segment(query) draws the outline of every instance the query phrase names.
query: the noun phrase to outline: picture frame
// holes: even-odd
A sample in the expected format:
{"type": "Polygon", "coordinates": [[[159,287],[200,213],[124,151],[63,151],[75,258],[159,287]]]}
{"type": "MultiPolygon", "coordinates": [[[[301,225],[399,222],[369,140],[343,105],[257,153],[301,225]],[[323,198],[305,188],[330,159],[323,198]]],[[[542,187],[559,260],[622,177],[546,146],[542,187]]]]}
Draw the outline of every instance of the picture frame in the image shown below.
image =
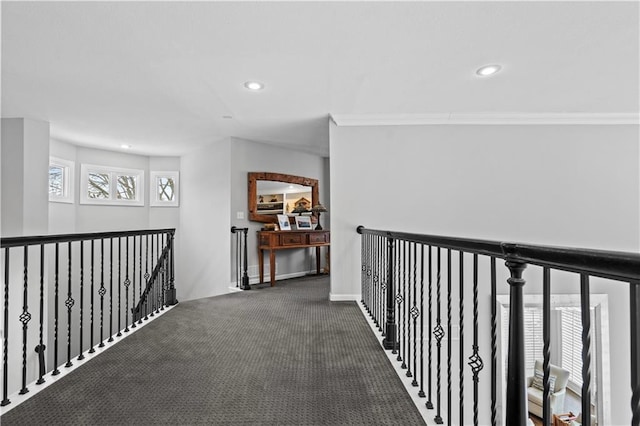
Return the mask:
{"type": "Polygon", "coordinates": [[[311,216],[302,216],[300,215],[295,217],[297,229],[302,230],[310,230],[312,229],[311,216]]]}
{"type": "Polygon", "coordinates": [[[277,217],[280,230],[291,230],[291,226],[289,221],[289,217],[287,215],[279,214],[278,213],[277,217]]]}

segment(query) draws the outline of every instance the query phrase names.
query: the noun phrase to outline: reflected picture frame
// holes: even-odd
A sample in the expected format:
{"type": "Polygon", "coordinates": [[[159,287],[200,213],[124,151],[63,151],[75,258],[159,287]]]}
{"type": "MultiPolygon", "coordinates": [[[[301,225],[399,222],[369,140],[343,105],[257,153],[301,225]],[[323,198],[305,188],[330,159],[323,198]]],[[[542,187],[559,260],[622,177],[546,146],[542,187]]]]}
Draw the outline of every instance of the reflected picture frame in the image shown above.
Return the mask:
{"type": "Polygon", "coordinates": [[[277,217],[280,230],[291,230],[291,226],[289,221],[289,217],[287,215],[279,214],[278,213],[277,217]]]}
{"type": "Polygon", "coordinates": [[[300,215],[295,217],[297,229],[302,230],[311,230],[312,228],[311,217],[309,216],[302,216],[300,215]]]}

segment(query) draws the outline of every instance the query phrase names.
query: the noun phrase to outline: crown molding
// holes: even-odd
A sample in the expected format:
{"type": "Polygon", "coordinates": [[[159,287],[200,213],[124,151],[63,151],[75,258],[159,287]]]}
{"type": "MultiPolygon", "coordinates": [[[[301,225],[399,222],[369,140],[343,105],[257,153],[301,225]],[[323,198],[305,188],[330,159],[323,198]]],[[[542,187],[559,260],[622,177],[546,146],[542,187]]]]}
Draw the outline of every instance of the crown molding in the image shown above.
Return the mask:
{"type": "Polygon", "coordinates": [[[640,113],[433,113],[431,114],[331,114],[330,118],[338,126],[387,126],[430,125],[640,125],[640,113]]]}

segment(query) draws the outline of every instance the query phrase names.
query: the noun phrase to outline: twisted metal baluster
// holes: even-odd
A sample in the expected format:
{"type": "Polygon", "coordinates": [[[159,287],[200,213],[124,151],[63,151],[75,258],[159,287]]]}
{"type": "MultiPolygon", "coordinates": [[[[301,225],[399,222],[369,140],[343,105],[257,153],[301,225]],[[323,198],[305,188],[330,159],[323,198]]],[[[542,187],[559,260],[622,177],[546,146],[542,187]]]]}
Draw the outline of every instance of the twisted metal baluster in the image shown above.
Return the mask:
{"type": "Polygon", "coordinates": [[[437,352],[436,361],[436,414],[434,421],[438,424],[443,424],[443,420],[441,416],[441,342],[445,334],[444,330],[441,324],[441,248],[437,246],[437,271],[436,294],[437,292],[436,301],[436,326],[433,332],[436,339],[437,352]]]}
{"type": "Polygon", "coordinates": [[[144,304],[146,312],[146,297],[143,304],[143,298],[142,285],[143,279],[142,256],[143,258],[142,248],[143,244],[142,235],[140,235],[139,240],[140,240],[139,261],[139,299],[138,320],[138,324],[142,324],[142,309],[144,304]]]}
{"type": "Polygon", "coordinates": [[[61,373],[58,369],[58,342],[59,320],[59,243],[55,243],[55,256],[54,279],[54,370],[51,375],[57,375],[61,373]]]}
{"type": "Polygon", "coordinates": [[[497,426],[497,382],[496,378],[498,373],[497,366],[497,292],[496,288],[497,284],[496,269],[496,257],[490,257],[491,295],[491,374],[491,426],[497,426]]]}
{"type": "Polygon", "coordinates": [[[80,316],[79,320],[80,324],[79,345],[79,355],[77,359],[79,361],[84,359],[83,348],[84,312],[84,241],[80,241],[80,305],[80,316]]]}
{"type": "Polygon", "coordinates": [[[447,344],[447,409],[448,425],[451,426],[452,414],[452,336],[452,290],[451,283],[452,285],[451,272],[451,249],[447,249],[447,333],[448,337],[447,344]]]}
{"type": "Polygon", "coordinates": [[[459,251],[459,411],[459,424],[464,425],[464,361],[465,360],[464,355],[464,256],[462,251],[459,251]]]}
{"type": "Polygon", "coordinates": [[[91,247],[91,266],[90,271],[91,275],[90,284],[90,343],[91,347],[89,353],[95,353],[94,344],[94,274],[95,252],[95,240],[92,239],[90,249],[91,247]]]}
{"type": "Polygon", "coordinates": [[[420,269],[420,306],[419,310],[420,316],[420,389],[417,395],[422,398],[426,396],[424,389],[424,314],[424,264],[425,266],[424,257],[424,244],[421,244],[420,255],[420,259],[421,264],[420,269]]]}
{"type": "Polygon", "coordinates": [[[5,406],[11,403],[8,397],[8,340],[9,334],[7,325],[9,322],[9,287],[10,265],[10,249],[5,247],[5,263],[4,286],[4,320],[5,328],[4,326],[3,345],[3,398],[0,404],[0,406],[5,406]]]}
{"type": "Polygon", "coordinates": [[[379,246],[380,242],[380,237],[376,236],[374,240],[373,248],[372,273],[372,280],[374,300],[373,303],[373,320],[375,325],[380,329],[380,325],[378,319],[380,307],[380,304],[378,288],[378,282],[379,278],[378,273],[379,246]]]}
{"type": "Polygon", "coordinates": [[[35,349],[36,353],[38,353],[40,359],[39,377],[35,384],[41,384],[45,382],[43,376],[45,371],[44,362],[44,350],[47,348],[44,344],[44,332],[43,328],[44,320],[44,276],[45,272],[44,267],[44,244],[40,244],[40,293],[39,316],[39,345],[35,349]]]}
{"type": "MultiPolygon", "coordinates": [[[[150,260],[149,259],[148,254],[149,236],[147,236],[147,247],[145,265],[145,281],[148,286],[150,276],[148,270],[150,260]]],[[[154,311],[156,296],[155,290],[157,286],[158,277],[154,283],[152,291],[153,295],[152,299],[151,312],[150,316],[155,316],[154,311]]],[[[153,260],[154,254],[154,240],[152,235],[151,237],[151,257],[153,260]]],[[[158,251],[160,254],[160,248],[158,245],[158,251]]],[[[162,271],[163,276],[165,271],[162,271]]],[[[153,271],[153,265],[152,268],[153,271]]]]}
{"type": "Polygon", "coordinates": [[[23,310],[19,318],[23,325],[22,327],[23,335],[22,362],[22,388],[18,394],[22,395],[30,392],[26,385],[26,381],[27,369],[26,365],[27,351],[26,347],[27,343],[27,339],[28,323],[31,319],[31,315],[28,311],[28,246],[24,245],[24,266],[23,277],[24,281],[23,286],[23,310]]]}
{"type": "Polygon", "coordinates": [[[474,414],[474,426],[478,426],[478,398],[479,394],[478,390],[479,376],[480,371],[483,369],[483,361],[479,355],[478,334],[478,264],[478,255],[474,253],[473,260],[473,322],[473,355],[469,357],[469,364],[473,372],[474,392],[473,412],[474,414]]]}
{"type": "Polygon", "coordinates": [[[402,359],[400,352],[401,338],[400,340],[401,335],[400,331],[401,313],[402,311],[400,306],[402,302],[402,296],[400,292],[400,281],[401,271],[400,269],[401,263],[400,259],[401,255],[401,242],[398,240],[393,252],[394,258],[392,260],[395,266],[395,270],[393,275],[396,284],[395,289],[395,301],[394,310],[396,313],[396,325],[394,328],[395,337],[394,337],[392,354],[398,354],[396,361],[401,361],[402,359]]]}
{"type": "Polygon", "coordinates": [[[402,314],[403,313],[402,304],[404,300],[400,287],[401,285],[402,270],[401,268],[402,264],[401,257],[403,258],[402,250],[403,244],[398,240],[397,257],[397,286],[396,301],[398,312],[397,319],[398,317],[398,352],[397,361],[402,361],[402,350],[404,346],[404,342],[402,336],[401,324],[403,319],[402,314]]]}
{"type": "Polygon", "coordinates": [[[413,349],[413,366],[414,378],[412,382],[412,386],[416,387],[418,386],[417,377],[417,317],[420,316],[420,311],[416,304],[417,296],[416,292],[417,278],[417,244],[413,242],[413,304],[412,308],[410,312],[413,318],[413,328],[414,332],[413,349]]]}
{"type": "Polygon", "coordinates": [[[543,271],[543,356],[543,370],[544,374],[543,379],[543,425],[549,425],[551,420],[550,399],[550,385],[549,381],[550,373],[550,316],[551,307],[550,286],[550,269],[544,266],[543,271]]]}
{"type": "Polygon", "coordinates": [[[98,292],[100,296],[100,342],[98,347],[105,347],[103,336],[104,330],[104,296],[106,293],[106,289],[104,286],[104,239],[100,239],[100,244],[101,251],[100,258],[100,287],[98,292]]]}
{"type": "Polygon", "coordinates": [[[433,278],[432,263],[432,248],[429,244],[428,249],[428,291],[429,307],[428,328],[429,332],[428,345],[428,393],[425,405],[429,410],[434,408],[432,401],[432,343],[431,332],[434,330],[432,321],[433,319],[433,314],[432,310],[433,304],[432,291],[433,283],[432,276],[433,278]]]}
{"type": "Polygon", "coordinates": [[[65,305],[67,309],[67,362],[65,365],[67,368],[72,366],[71,357],[71,318],[72,308],[74,304],[74,300],[72,297],[72,249],[71,242],[68,242],[68,287],[67,298],[65,301],[65,305]]]}
{"type": "Polygon", "coordinates": [[[113,328],[113,237],[111,237],[109,242],[110,248],[109,271],[110,276],[109,279],[110,283],[109,292],[110,295],[109,300],[109,337],[108,342],[113,342],[114,340],[113,335],[114,337],[113,328]]]}
{"type": "Polygon", "coordinates": [[[640,335],[640,282],[630,282],[630,331],[631,353],[630,361],[631,373],[631,381],[630,379],[632,394],[631,403],[632,417],[631,426],[640,426],[640,335]]]}
{"type": "Polygon", "coordinates": [[[118,237],[118,308],[117,321],[118,327],[117,325],[118,332],[116,336],[121,337],[122,336],[121,327],[121,286],[122,282],[121,267],[122,249],[121,242],[121,237],[118,237]]]}
{"type": "Polygon", "coordinates": [[[581,286],[581,305],[582,327],[582,341],[583,345],[582,352],[582,375],[583,379],[582,394],[582,417],[584,426],[590,426],[591,422],[591,331],[590,300],[589,276],[586,274],[581,274],[580,278],[581,286]]]}
{"type": "Polygon", "coordinates": [[[129,308],[129,287],[131,284],[129,277],[129,237],[127,236],[125,241],[126,243],[125,278],[124,284],[125,288],[125,327],[124,332],[129,332],[128,324],[129,324],[128,318],[129,308]]]}
{"type": "Polygon", "coordinates": [[[132,313],[132,320],[131,329],[136,328],[135,310],[136,306],[135,299],[135,293],[136,285],[135,287],[136,273],[136,239],[134,235],[132,238],[133,242],[132,269],[132,307],[131,305],[132,313]]]}
{"type": "Polygon", "coordinates": [[[411,336],[409,312],[409,307],[411,304],[411,298],[410,287],[407,295],[407,280],[410,280],[410,272],[407,271],[411,261],[410,254],[410,248],[407,255],[407,247],[409,243],[406,240],[403,245],[404,258],[403,261],[403,294],[407,303],[404,304],[404,310],[405,312],[403,326],[404,340],[405,338],[404,353],[405,356],[401,368],[407,368],[407,377],[411,377],[411,373],[409,369],[410,365],[410,344],[411,336]]]}

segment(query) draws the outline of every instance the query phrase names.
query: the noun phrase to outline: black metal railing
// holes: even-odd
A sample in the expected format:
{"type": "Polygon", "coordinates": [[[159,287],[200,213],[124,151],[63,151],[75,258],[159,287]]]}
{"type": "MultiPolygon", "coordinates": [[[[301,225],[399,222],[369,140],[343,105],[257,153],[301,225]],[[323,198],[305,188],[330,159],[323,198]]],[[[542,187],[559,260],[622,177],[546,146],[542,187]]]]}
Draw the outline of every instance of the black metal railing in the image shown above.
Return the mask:
{"type": "Polygon", "coordinates": [[[99,233],[3,238],[1,242],[4,276],[2,396],[1,407],[11,403],[9,395],[19,390],[19,394],[29,393],[28,383],[34,380],[37,385],[45,383],[48,362],[52,376],[60,374],[60,367],[73,367],[73,359],[83,360],[86,352],[95,353],[95,347],[105,347],[105,341],[110,342],[171,305],[177,304],[174,277],[174,229],[160,229],[99,233]],[[34,315],[32,306],[37,306],[37,330],[28,327],[34,315]],[[27,349],[36,342],[35,355],[27,349]]]}
{"type": "Polygon", "coordinates": [[[249,228],[240,228],[233,226],[231,228],[231,233],[235,235],[235,269],[236,287],[240,288],[243,290],[250,290],[251,288],[249,282],[248,267],[247,237],[249,228]]]}
{"type": "Polygon", "coordinates": [[[615,286],[627,286],[629,290],[630,327],[631,425],[640,426],[640,255],[631,253],[539,246],[368,229],[361,226],[356,229],[361,236],[361,290],[363,306],[382,331],[384,347],[396,355],[408,377],[414,376],[412,385],[419,389],[418,396],[426,398],[426,408],[435,410],[434,421],[439,424],[479,424],[479,410],[484,408],[491,424],[526,425],[528,420],[525,368],[523,273],[528,264],[542,271],[543,326],[543,425],[551,425],[550,396],[550,351],[551,271],[564,271],[576,274],[579,280],[582,329],[582,425],[591,426],[591,389],[592,327],[590,313],[590,277],[596,277],[616,281],[615,286]],[[510,292],[505,408],[500,411],[498,400],[498,343],[497,294],[498,272],[506,274],[510,292]],[[480,347],[480,313],[479,290],[490,295],[491,348],[480,347]],[[481,371],[485,368],[481,353],[490,354],[490,383],[480,388],[481,371]],[[468,382],[473,389],[472,409],[465,410],[465,386],[468,382]],[[479,406],[481,391],[490,395],[491,407],[479,406]],[[471,327],[472,345],[465,344],[467,326],[471,327]],[[505,261],[506,271],[497,270],[497,258],[505,261]],[[453,351],[452,342],[458,340],[458,351],[453,351]],[[455,360],[458,375],[457,380],[453,377],[455,360]],[[457,264],[456,282],[452,268],[457,264]],[[458,328],[455,332],[451,324],[458,322],[458,328]],[[471,261],[471,271],[467,270],[467,261],[471,261]],[[446,414],[441,405],[446,399],[446,414]],[[454,415],[454,400],[458,406],[454,415]],[[441,382],[446,379],[446,390],[441,382]],[[464,304],[471,303],[471,310],[464,304]]]}

